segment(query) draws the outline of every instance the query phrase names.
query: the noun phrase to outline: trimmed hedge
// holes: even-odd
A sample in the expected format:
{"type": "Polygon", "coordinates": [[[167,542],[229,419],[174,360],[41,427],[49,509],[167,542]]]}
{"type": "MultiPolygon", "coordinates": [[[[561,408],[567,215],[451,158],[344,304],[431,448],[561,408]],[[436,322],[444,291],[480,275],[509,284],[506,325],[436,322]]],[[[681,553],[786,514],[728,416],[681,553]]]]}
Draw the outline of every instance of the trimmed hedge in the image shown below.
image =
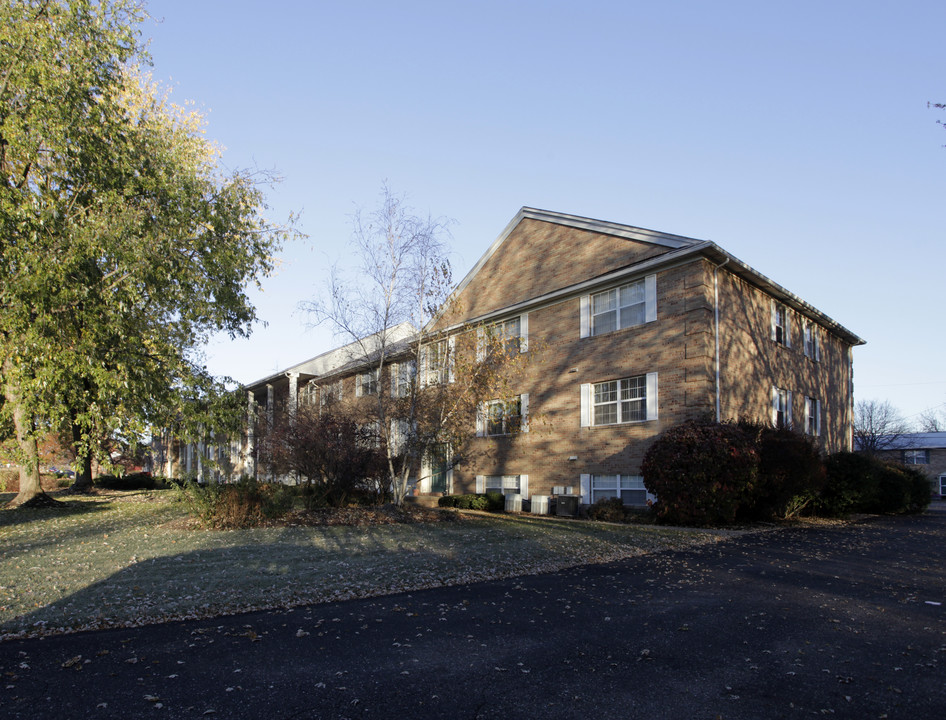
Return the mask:
{"type": "Polygon", "coordinates": [[[109,475],[103,475],[94,479],[94,486],[102,488],[116,490],[130,490],[153,489],[156,487],[156,482],[151,473],[144,471],[121,476],[109,475]]]}
{"type": "Polygon", "coordinates": [[[842,516],[853,512],[884,513],[921,512],[930,502],[929,482],[923,473],[914,468],[850,452],[838,453],[824,460],[808,436],[751,422],[723,423],[692,421],[669,429],[652,444],[641,465],[646,488],[658,498],[653,508],[657,521],[685,525],[727,524],[739,520],[766,520],[790,517],[806,511],[828,516],[842,516]]]}
{"type": "Polygon", "coordinates": [[[451,507],[461,509],[483,510],[490,512],[503,512],[505,509],[505,498],[503,494],[499,493],[488,493],[484,494],[449,495],[441,497],[438,501],[438,507],[451,507]]]}

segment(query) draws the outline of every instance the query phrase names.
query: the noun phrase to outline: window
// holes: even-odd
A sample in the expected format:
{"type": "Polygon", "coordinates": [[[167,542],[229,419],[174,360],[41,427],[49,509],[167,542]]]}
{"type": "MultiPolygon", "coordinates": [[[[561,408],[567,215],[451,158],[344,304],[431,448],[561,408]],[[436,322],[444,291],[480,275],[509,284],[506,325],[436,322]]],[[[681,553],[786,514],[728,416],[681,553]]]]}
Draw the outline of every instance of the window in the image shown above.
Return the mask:
{"type": "Polygon", "coordinates": [[[913,449],[911,450],[902,450],[902,463],[910,465],[929,465],[929,451],[926,449],[913,449]]]}
{"type": "Polygon", "coordinates": [[[299,405],[315,405],[317,401],[319,393],[319,386],[314,382],[309,382],[300,389],[299,394],[299,405]]]}
{"type": "Polygon", "coordinates": [[[581,388],[581,426],[599,426],[653,420],[657,418],[657,372],[632,377],[592,384],[583,384],[581,388]]]}
{"type": "Polygon", "coordinates": [[[580,301],[581,322],[580,336],[585,337],[599,335],[642,324],[656,320],[656,275],[650,275],[640,280],[612,289],[582,297],[580,301]]]}
{"type": "Polygon", "coordinates": [[[477,437],[511,435],[521,432],[528,432],[528,412],[529,394],[523,394],[509,400],[494,400],[482,404],[478,410],[477,417],[477,437]]]}
{"type": "Polygon", "coordinates": [[[821,361],[821,352],[820,341],[817,328],[813,323],[807,322],[804,327],[804,352],[805,356],[815,361],[821,361]]]}
{"type": "Polygon", "coordinates": [[[807,434],[816,437],[821,436],[821,425],[820,418],[821,410],[820,401],[812,397],[805,397],[805,407],[806,421],[805,430],[807,434]]]}
{"type": "Polygon", "coordinates": [[[365,373],[358,374],[356,381],[356,396],[359,397],[363,396],[376,395],[378,391],[378,380],[379,374],[376,368],[365,373]]]}
{"type": "Polygon", "coordinates": [[[787,307],[783,304],[773,300],[771,313],[772,321],[771,331],[773,340],[777,343],[791,348],[790,335],[790,321],[787,307]]]}
{"type": "Polygon", "coordinates": [[[448,382],[453,382],[453,354],[456,340],[452,337],[431,343],[421,348],[421,380],[423,385],[442,384],[448,382]]]}
{"type": "Polygon", "coordinates": [[[940,486],[939,488],[941,496],[946,496],[946,474],[944,474],[939,476],[939,480],[940,486]]]}
{"type": "Polygon", "coordinates": [[[391,380],[391,393],[393,397],[407,397],[410,393],[410,387],[416,376],[416,364],[413,360],[397,363],[392,365],[390,370],[391,380]]]}
{"type": "Polygon", "coordinates": [[[792,423],[791,410],[791,392],[777,387],[773,387],[772,392],[772,406],[773,416],[772,420],[774,425],[779,428],[791,428],[792,423]]]}
{"type": "Polygon", "coordinates": [[[342,398],[342,387],[343,389],[342,379],[335,382],[321,386],[320,401],[320,406],[324,406],[329,403],[340,401],[342,398]]]}
{"type": "Polygon", "coordinates": [[[476,476],[476,494],[489,493],[500,493],[504,495],[511,494],[520,494],[524,498],[528,498],[529,494],[528,482],[529,476],[524,474],[518,475],[490,475],[492,476],[480,475],[476,476]]]}
{"type": "Polygon", "coordinates": [[[594,475],[582,476],[582,487],[588,489],[582,494],[587,496],[588,502],[592,503],[605,498],[620,498],[624,504],[641,506],[646,505],[648,500],[653,500],[654,496],[646,490],[642,476],[632,475],[594,475]]]}
{"type": "Polygon", "coordinates": [[[517,354],[528,351],[528,313],[520,316],[486,325],[485,328],[480,328],[477,333],[477,360],[485,360],[488,340],[491,346],[503,348],[507,356],[512,357],[517,354]]]}

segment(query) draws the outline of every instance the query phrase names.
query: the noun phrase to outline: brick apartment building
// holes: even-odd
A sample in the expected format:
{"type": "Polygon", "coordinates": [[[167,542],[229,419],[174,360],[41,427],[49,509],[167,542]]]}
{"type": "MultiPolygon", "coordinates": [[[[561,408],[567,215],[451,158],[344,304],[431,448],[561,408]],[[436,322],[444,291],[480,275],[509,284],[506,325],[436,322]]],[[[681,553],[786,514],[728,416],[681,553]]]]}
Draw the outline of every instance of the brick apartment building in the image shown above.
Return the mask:
{"type": "MultiPolygon", "coordinates": [[[[709,416],[724,420],[744,417],[788,425],[813,436],[827,452],[852,449],[852,348],[865,342],[818,310],[711,242],[554,212],[523,207],[458,286],[454,294],[459,314],[434,329],[448,334],[495,323],[506,334],[519,335],[521,351],[536,354],[526,366],[515,407],[521,418],[514,433],[502,420],[508,397],[484,407],[464,460],[454,467],[425,462],[416,479],[417,493],[466,493],[498,489],[524,497],[575,493],[584,504],[606,496],[620,496],[630,505],[647,501],[639,466],[649,445],[663,430],[686,420],[709,416]]],[[[317,392],[356,397],[360,371],[341,347],[247,386],[250,401],[270,406],[312,399],[317,392]]],[[[234,471],[252,470],[235,447],[223,451],[234,471]]],[[[182,449],[181,469],[197,470],[193,464],[206,449],[182,449]]],[[[253,439],[251,430],[241,450],[244,459],[253,439]]],[[[377,391],[388,392],[389,380],[382,378],[377,391]]],[[[403,328],[403,342],[409,342],[410,328],[403,328]]]]}
{"type": "Polygon", "coordinates": [[[882,442],[884,449],[878,453],[879,458],[912,466],[926,475],[930,483],[932,497],[941,499],[946,498],[946,431],[932,432],[906,433],[896,436],[885,436],[886,440],[882,442]]]}

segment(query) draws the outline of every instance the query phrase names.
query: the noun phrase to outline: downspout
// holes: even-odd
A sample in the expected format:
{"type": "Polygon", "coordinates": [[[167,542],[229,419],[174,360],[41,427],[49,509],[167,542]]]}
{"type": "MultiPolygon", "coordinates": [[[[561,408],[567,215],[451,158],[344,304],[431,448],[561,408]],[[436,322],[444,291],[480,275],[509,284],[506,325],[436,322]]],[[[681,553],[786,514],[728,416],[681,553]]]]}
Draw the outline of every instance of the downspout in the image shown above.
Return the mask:
{"type": "Polygon", "coordinates": [[[720,318],[718,284],[718,270],[724,266],[731,260],[728,256],[724,261],[714,267],[714,313],[715,347],[715,399],[716,421],[717,423],[721,422],[721,394],[720,371],[720,347],[719,324],[720,318]]]}

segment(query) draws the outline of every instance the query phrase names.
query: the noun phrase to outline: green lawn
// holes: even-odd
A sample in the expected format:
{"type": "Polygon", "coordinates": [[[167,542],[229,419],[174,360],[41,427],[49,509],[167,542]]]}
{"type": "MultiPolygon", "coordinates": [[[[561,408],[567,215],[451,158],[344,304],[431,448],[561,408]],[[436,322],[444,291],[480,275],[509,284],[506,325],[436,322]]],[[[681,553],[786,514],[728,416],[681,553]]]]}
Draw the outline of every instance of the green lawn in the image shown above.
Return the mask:
{"type": "Polygon", "coordinates": [[[125,626],[367,596],[548,571],[720,540],[720,532],[615,525],[524,516],[471,516],[464,521],[363,527],[291,527],[220,531],[185,529],[184,510],[172,491],[150,491],[83,498],[69,497],[63,510],[0,510],[0,637],[125,626]]]}

